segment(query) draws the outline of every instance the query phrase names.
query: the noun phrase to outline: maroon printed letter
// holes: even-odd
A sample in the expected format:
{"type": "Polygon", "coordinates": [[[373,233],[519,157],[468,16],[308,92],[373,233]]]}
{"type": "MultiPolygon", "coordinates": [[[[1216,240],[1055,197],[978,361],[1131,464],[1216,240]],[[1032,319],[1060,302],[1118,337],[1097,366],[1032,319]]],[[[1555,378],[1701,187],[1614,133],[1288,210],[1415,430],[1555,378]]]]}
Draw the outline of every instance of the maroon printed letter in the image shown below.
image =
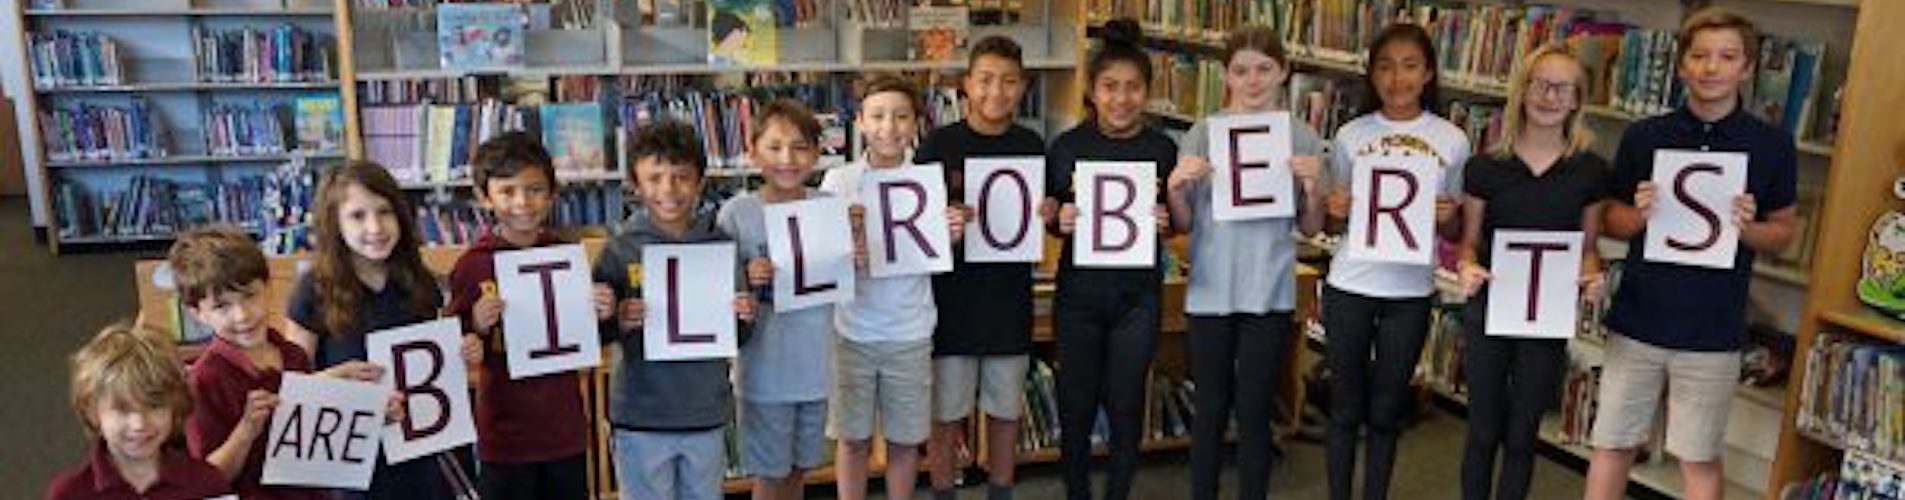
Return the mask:
{"type": "Polygon", "coordinates": [[[910,234],[924,254],[930,258],[937,258],[937,253],[927,241],[925,237],[915,225],[916,220],[925,212],[926,189],[916,182],[900,181],[880,185],[880,198],[883,219],[882,228],[885,238],[886,261],[890,263],[896,262],[897,256],[896,241],[893,234],[896,227],[902,227],[910,234]],[[917,202],[912,213],[903,218],[895,218],[892,209],[891,191],[901,189],[912,192],[917,202]]]}
{"type": "Polygon", "coordinates": [[[715,335],[711,333],[686,333],[682,331],[679,285],[679,257],[671,257],[666,258],[667,308],[666,312],[668,327],[667,337],[669,342],[674,344],[711,343],[715,342],[715,335]]]}
{"type": "Polygon", "coordinates": [[[1417,243],[1402,215],[1403,209],[1411,204],[1418,193],[1418,181],[1412,173],[1403,169],[1377,167],[1371,170],[1370,205],[1367,228],[1366,245],[1374,246],[1377,240],[1379,216],[1387,214],[1395,224],[1406,246],[1412,250],[1417,249],[1417,243]],[[1381,195],[1385,177],[1392,176],[1403,180],[1408,192],[1395,206],[1382,206],[1381,195]]]}
{"type": "Polygon", "coordinates": [[[834,282],[828,282],[809,284],[806,279],[804,249],[797,217],[790,215],[786,220],[793,252],[795,285],[793,292],[796,295],[804,295],[832,290],[839,286],[834,282]]]}
{"type": "Polygon", "coordinates": [[[1722,169],[1718,166],[1710,164],[1695,164],[1682,169],[1674,178],[1674,194],[1681,203],[1702,218],[1710,226],[1706,238],[1695,243],[1690,243],[1677,239],[1670,235],[1666,239],[1666,244],[1675,249],[1683,251],[1698,251],[1710,248],[1719,240],[1721,219],[1713,209],[1702,204],[1687,191],[1687,181],[1693,174],[1722,174],[1722,169]]]}
{"type": "Polygon", "coordinates": [[[1566,251],[1569,247],[1567,243],[1537,242],[1522,242],[1520,243],[1508,243],[1505,248],[1510,251],[1529,251],[1531,266],[1529,289],[1526,295],[1527,304],[1526,313],[1526,321],[1534,322],[1537,318],[1542,276],[1542,262],[1544,253],[1550,251],[1566,251]]]}
{"type": "Polygon", "coordinates": [[[1094,185],[1093,193],[1094,206],[1091,214],[1094,234],[1092,243],[1094,250],[1102,252],[1123,251],[1129,249],[1135,245],[1138,232],[1137,222],[1124,213],[1135,203],[1136,185],[1131,179],[1119,176],[1098,176],[1093,179],[1094,185]],[[1103,221],[1108,217],[1118,218],[1128,229],[1125,240],[1115,244],[1108,244],[1104,239],[1103,221]],[[1107,186],[1114,184],[1121,185],[1127,194],[1122,203],[1108,210],[1105,202],[1107,186]]]}
{"type": "Polygon", "coordinates": [[[1018,246],[1027,237],[1032,220],[1032,203],[1029,184],[1020,172],[1010,169],[1000,169],[992,172],[983,180],[980,190],[980,203],[977,211],[980,233],[985,243],[994,249],[1004,251],[1018,246]],[[1021,196],[1020,225],[1009,241],[1001,241],[993,234],[990,222],[991,212],[988,201],[990,191],[996,180],[1001,178],[1007,178],[1017,185],[1017,191],[1021,196]]]}
{"type": "Polygon", "coordinates": [[[1270,164],[1262,162],[1246,162],[1241,159],[1241,137],[1248,134],[1267,134],[1271,129],[1267,126],[1231,129],[1229,136],[1229,144],[1231,155],[1230,175],[1232,180],[1231,185],[1231,194],[1233,206],[1241,206],[1276,203],[1276,198],[1272,195],[1267,194],[1260,196],[1248,197],[1243,194],[1243,174],[1245,169],[1268,169],[1270,164]]]}
{"type": "Polygon", "coordinates": [[[523,265],[518,269],[521,274],[537,274],[540,278],[543,302],[543,310],[546,321],[546,334],[547,344],[543,347],[528,353],[531,360],[580,352],[580,344],[559,345],[559,326],[553,282],[553,272],[570,268],[569,262],[558,261],[544,263],[523,265]]]}
{"type": "Polygon", "coordinates": [[[447,426],[450,416],[450,399],[446,392],[436,384],[445,364],[445,355],[437,344],[425,341],[416,341],[392,346],[392,360],[397,388],[404,396],[406,415],[402,422],[402,430],[407,441],[415,440],[435,435],[447,426]],[[440,409],[434,422],[418,427],[415,421],[418,412],[411,410],[413,396],[421,396],[433,400],[440,409]],[[409,379],[408,361],[407,354],[418,352],[424,354],[429,364],[428,375],[420,382],[413,384],[409,379]]]}

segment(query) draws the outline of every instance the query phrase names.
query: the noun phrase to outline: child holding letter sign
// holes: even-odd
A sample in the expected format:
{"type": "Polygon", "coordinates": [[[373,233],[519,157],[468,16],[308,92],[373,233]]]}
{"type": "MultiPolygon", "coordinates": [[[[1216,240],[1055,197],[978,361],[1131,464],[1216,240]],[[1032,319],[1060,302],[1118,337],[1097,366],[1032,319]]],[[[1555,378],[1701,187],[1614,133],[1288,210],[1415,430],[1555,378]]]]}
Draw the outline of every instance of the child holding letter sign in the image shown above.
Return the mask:
{"type": "Polygon", "coordinates": [[[466,330],[486,339],[481,368],[473,378],[477,381],[475,405],[481,465],[480,489],[484,499],[579,498],[587,495],[585,415],[576,373],[566,372],[520,379],[510,379],[503,339],[502,315],[505,306],[496,289],[495,253],[566,243],[545,226],[559,186],[552,161],[537,139],[524,133],[506,133],[483,143],[470,161],[478,202],[493,214],[496,223],[459,258],[449,276],[450,298],[448,312],[461,318],[466,330]]]}
{"type": "MultiPolygon", "coordinates": [[[[307,351],[282,336],[264,301],[270,271],[265,257],[250,237],[230,227],[211,227],[182,234],[169,251],[168,260],[182,302],[194,317],[214,330],[214,338],[189,372],[194,411],[187,420],[186,437],[191,451],[222,471],[236,493],[247,499],[330,499],[331,492],[314,489],[261,485],[266,450],[267,425],[278,402],[276,394],[286,372],[309,373],[315,370],[307,351]]],[[[382,375],[381,368],[362,361],[346,361],[323,371],[322,376],[372,382],[382,375]]]]}
{"type": "MultiPolygon", "coordinates": [[[[752,338],[741,345],[735,378],[738,382],[741,469],[754,478],[754,498],[765,500],[800,498],[806,471],[821,466],[826,459],[824,430],[832,355],[834,305],[824,305],[781,312],[765,303],[755,311],[752,338]]],[[[721,230],[735,238],[740,256],[745,259],[748,284],[757,289],[771,285],[776,267],[814,265],[814,256],[792,262],[773,262],[769,256],[769,224],[782,224],[782,220],[768,220],[764,206],[827,196],[805,184],[817,161],[820,126],[806,105],[796,100],[780,98],[759,109],[750,139],[749,156],[766,180],[757,192],[741,193],[725,202],[716,219],[721,230]]],[[[822,278],[812,278],[817,272],[796,270],[813,281],[794,285],[821,289],[842,286],[822,278]]]]}
{"type": "MultiPolygon", "coordinates": [[[[622,499],[721,498],[721,477],[726,468],[723,435],[731,404],[728,360],[719,358],[687,361],[649,361],[643,327],[646,310],[643,299],[651,294],[677,294],[679,290],[645,290],[638,279],[644,273],[669,273],[665,265],[650,269],[641,264],[644,245],[730,241],[715,225],[715,214],[700,204],[707,158],[692,126],[673,120],[652,123],[640,129],[630,144],[630,183],[636,185],[643,207],[619,227],[594,265],[598,316],[605,320],[601,331],[614,332],[623,352],[610,387],[609,421],[613,427],[613,457],[622,499]]],[[[747,293],[737,292],[733,306],[739,319],[751,322],[754,302],[747,293]]],[[[744,343],[752,329],[743,328],[738,331],[744,343]]]]}
{"type": "Polygon", "coordinates": [[[1152,205],[1153,219],[1132,220],[1120,214],[1080,214],[1074,202],[1073,173],[1080,160],[1152,162],[1160,177],[1168,176],[1179,155],[1175,142],[1146,123],[1143,108],[1152,74],[1150,58],[1139,46],[1143,35],[1135,20],[1121,19],[1108,22],[1103,44],[1091,53],[1087,69],[1090,104],[1085,122],[1055,138],[1047,158],[1046,193],[1063,204],[1053,230],[1067,240],[1059,264],[1052,322],[1058,339],[1057,397],[1059,401],[1064,479],[1069,499],[1090,498],[1091,430],[1101,405],[1110,423],[1110,461],[1105,498],[1126,498],[1137,465],[1148,370],[1154,354],[1161,312],[1163,269],[1158,265],[1121,269],[1086,269],[1074,265],[1072,234],[1076,225],[1097,223],[1091,218],[1120,219],[1102,222],[1108,226],[1125,224],[1136,234],[1135,224],[1169,225],[1164,205],[1155,199],[1129,200],[1139,206],[1152,205]]]}
{"type": "MultiPolygon", "coordinates": [[[[1469,392],[1469,423],[1461,477],[1464,499],[1526,499],[1533,470],[1534,448],[1541,417],[1556,400],[1567,363],[1565,338],[1514,338],[1487,335],[1486,321],[1489,299],[1490,264],[1507,259],[1536,259],[1528,252],[1561,251],[1550,248],[1492,256],[1498,230],[1533,230],[1582,232],[1581,283],[1586,298],[1598,295],[1600,260],[1594,248],[1610,169],[1602,158],[1587,150],[1592,138],[1584,123],[1580,100],[1587,90],[1585,73],[1575,57],[1555,46],[1542,46],[1519,63],[1511,79],[1502,140],[1489,154],[1471,156],[1465,168],[1464,236],[1461,247],[1461,283],[1471,298],[1464,309],[1465,343],[1463,366],[1469,392]],[[1498,478],[1495,463],[1498,449],[1503,454],[1498,478]]],[[[1500,289],[1496,300],[1534,301],[1535,290],[1500,289]]],[[[1544,280],[1568,280],[1573,276],[1544,276],[1544,280]]]]}
{"type": "MultiPolygon", "coordinates": [[[[315,196],[314,267],[297,279],[287,307],[287,337],[315,353],[316,366],[323,368],[368,359],[366,333],[435,319],[443,301],[435,278],[423,264],[415,216],[397,182],[384,167],[370,162],[352,161],[324,172],[315,196]]],[[[455,499],[467,486],[463,481],[475,471],[462,465],[468,461],[468,449],[393,465],[380,458],[367,494],[369,498],[455,499]],[[462,469],[462,475],[445,476],[444,471],[462,469]]],[[[465,334],[461,358],[471,364],[481,361],[481,343],[474,335],[465,334]]]]}
{"type": "MultiPolygon", "coordinates": [[[[1288,165],[1266,167],[1267,175],[1290,175],[1298,186],[1296,200],[1264,201],[1294,204],[1297,217],[1220,221],[1213,217],[1214,196],[1230,197],[1233,193],[1213,192],[1213,175],[1242,179],[1242,165],[1210,165],[1209,154],[1215,148],[1233,148],[1235,139],[1213,142],[1210,118],[1196,123],[1183,138],[1183,156],[1169,179],[1167,194],[1174,226],[1190,230],[1190,273],[1185,308],[1189,316],[1191,367],[1197,385],[1193,400],[1200,418],[1193,422],[1191,498],[1217,498],[1223,441],[1234,404],[1240,435],[1237,472],[1239,498],[1266,498],[1269,493],[1268,481],[1274,457],[1272,429],[1275,389],[1286,355],[1294,320],[1296,245],[1295,230],[1311,235],[1323,229],[1322,193],[1318,192],[1323,142],[1315,131],[1302,121],[1284,120],[1272,126],[1291,126],[1288,165]]],[[[1212,118],[1283,112],[1277,98],[1289,73],[1286,56],[1274,30],[1266,26],[1246,26],[1227,35],[1224,54],[1227,107],[1212,118]]],[[[1227,130],[1226,137],[1265,141],[1268,133],[1227,130]]],[[[1231,150],[1232,162],[1242,160],[1231,150]]]]}
{"type": "MultiPolygon", "coordinates": [[[[1438,102],[1437,56],[1430,37],[1419,25],[1397,24],[1384,29],[1370,46],[1365,75],[1367,113],[1341,126],[1336,132],[1329,164],[1332,187],[1327,203],[1332,226],[1340,226],[1352,214],[1351,204],[1367,203],[1372,232],[1380,225],[1396,224],[1410,246],[1434,246],[1437,235],[1454,240],[1461,232],[1456,197],[1461,196],[1462,168],[1471,148],[1465,132],[1428,110],[1438,102]],[[1435,230],[1405,227],[1399,210],[1374,206],[1381,200],[1351,200],[1350,187],[1355,175],[1374,175],[1356,170],[1357,161],[1388,157],[1432,157],[1443,172],[1441,186],[1425,186],[1411,176],[1412,196],[1435,196],[1435,230]]],[[[1359,436],[1368,434],[1363,499],[1386,499],[1402,417],[1408,403],[1409,385],[1428,327],[1434,265],[1376,262],[1356,259],[1340,247],[1332,261],[1322,296],[1322,316],[1327,333],[1326,356],[1331,377],[1329,434],[1326,456],[1331,499],[1351,498],[1359,436]]]]}
{"type": "Polygon", "coordinates": [[[172,341],[163,334],[122,322],[103,329],[71,358],[71,402],[92,442],[88,462],[54,476],[43,497],[49,500],[77,500],[107,498],[148,498],[158,500],[196,500],[230,494],[229,480],[222,472],[176,445],[186,419],[192,412],[192,399],[172,341]]]}
{"type": "MultiPolygon", "coordinates": [[[[933,432],[927,453],[935,497],[950,498],[954,493],[954,468],[969,428],[965,423],[976,405],[986,416],[984,445],[990,500],[1010,499],[1015,477],[1018,426],[1031,347],[1033,262],[972,262],[961,245],[953,247],[954,271],[932,277],[938,320],[934,335],[933,432]]],[[[964,201],[971,190],[1007,190],[1022,186],[1027,214],[1047,214],[1056,208],[1039,195],[1043,187],[995,179],[985,185],[966,185],[968,160],[989,157],[1038,157],[1044,154],[1044,140],[1035,132],[1013,123],[1026,85],[1020,46],[1007,37],[989,36],[973,44],[962,88],[966,97],[965,119],[927,134],[914,161],[943,164],[949,200],[964,201]]],[[[971,244],[989,244],[984,232],[971,244]]],[[[1038,221],[1029,217],[1018,227],[1029,227],[1038,221]]],[[[979,207],[960,207],[975,214],[979,207]]]]}
{"type": "Polygon", "coordinates": [[[1615,200],[1604,214],[1608,236],[1632,241],[1622,279],[1604,323],[1612,330],[1599,393],[1600,411],[1594,425],[1586,498],[1613,499],[1622,495],[1636,448],[1648,439],[1663,384],[1669,385],[1666,449],[1680,459],[1686,498],[1718,498],[1722,487],[1722,439],[1746,339],[1744,316],[1755,252],[1775,252],[1789,243],[1797,228],[1795,147],[1790,135],[1749,115],[1739,104],[1740,88],[1753,77],[1759,44],[1754,24],[1722,7],[1695,11],[1684,21],[1678,34],[1678,76],[1688,89],[1685,104],[1671,113],[1635,122],[1624,132],[1613,166],[1615,200]],[[1719,269],[1645,260],[1642,243],[1660,196],[1673,196],[1705,222],[1702,231],[1720,232],[1727,223],[1737,228],[1739,248],[1730,268],[1719,269]],[[1657,186],[1648,181],[1661,166],[1655,162],[1657,152],[1674,150],[1746,153],[1746,191],[1728,205],[1712,206],[1688,196],[1685,185],[1657,186]]]}

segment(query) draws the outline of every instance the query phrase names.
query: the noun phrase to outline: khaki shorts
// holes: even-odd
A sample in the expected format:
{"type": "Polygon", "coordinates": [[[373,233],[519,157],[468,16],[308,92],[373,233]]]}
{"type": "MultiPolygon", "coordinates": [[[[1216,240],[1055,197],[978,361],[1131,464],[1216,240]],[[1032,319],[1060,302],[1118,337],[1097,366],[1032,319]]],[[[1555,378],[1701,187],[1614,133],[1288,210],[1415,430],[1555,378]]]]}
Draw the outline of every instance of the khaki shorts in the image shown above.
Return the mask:
{"type": "Polygon", "coordinates": [[[1634,449],[1647,442],[1664,387],[1667,397],[1666,450],[1684,462],[1710,462],[1720,460],[1724,450],[1724,433],[1742,361],[1741,353],[1685,351],[1662,348],[1616,334],[1610,335],[1600,384],[1598,408],[1590,439],[1593,447],[1605,449],[1634,449]]]}
{"type": "Polygon", "coordinates": [[[834,439],[861,441],[872,438],[877,418],[883,438],[888,444],[917,445],[925,442],[928,436],[931,375],[931,338],[914,341],[886,342],[858,342],[842,339],[836,342],[835,363],[835,385],[831,400],[827,434],[834,439]]]}
{"type": "Polygon", "coordinates": [[[1002,355],[998,356],[942,356],[934,359],[934,395],[935,421],[942,423],[959,421],[973,415],[976,392],[978,408],[992,418],[1003,420],[1018,420],[1021,414],[1026,376],[1029,365],[1029,355],[1002,355]]]}

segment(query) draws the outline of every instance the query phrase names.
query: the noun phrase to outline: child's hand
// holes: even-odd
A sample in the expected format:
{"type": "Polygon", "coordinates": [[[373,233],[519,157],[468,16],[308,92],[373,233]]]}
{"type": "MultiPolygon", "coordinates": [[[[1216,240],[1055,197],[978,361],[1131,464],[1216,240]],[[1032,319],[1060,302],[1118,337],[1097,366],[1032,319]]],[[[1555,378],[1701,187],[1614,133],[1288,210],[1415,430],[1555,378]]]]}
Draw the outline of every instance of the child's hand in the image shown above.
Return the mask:
{"type": "Polygon", "coordinates": [[[868,255],[866,245],[866,238],[863,224],[865,211],[864,206],[856,203],[849,207],[850,227],[851,233],[854,243],[854,252],[853,256],[856,270],[868,270],[868,255]]]}
{"type": "Polygon", "coordinates": [[[967,218],[967,211],[966,207],[955,205],[949,205],[946,209],[946,214],[951,241],[956,243],[962,241],[965,230],[965,226],[967,218]]]}
{"type": "Polygon", "coordinates": [[[1038,216],[1043,220],[1047,221],[1052,220],[1058,215],[1059,209],[1059,204],[1055,198],[1047,197],[1042,199],[1038,208],[1038,216]]]}
{"type": "Polygon", "coordinates": [[[1436,199],[1435,212],[1435,220],[1437,224],[1446,224],[1453,220],[1459,210],[1459,205],[1454,198],[1446,195],[1438,195],[1436,199]]]}
{"type": "Polygon", "coordinates": [[[1337,187],[1330,190],[1327,196],[1326,203],[1327,214],[1331,218],[1341,220],[1349,219],[1351,199],[1349,189],[1341,187],[1337,187]]]}
{"type": "Polygon", "coordinates": [[[262,390],[252,390],[247,393],[244,411],[239,429],[252,433],[256,433],[262,430],[267,425],[279,401],[278,396],[274,393],[262,390]]]}
{"type": "Polygon", "coordinates": [[[645,314],[645,307],[642,301],[637,298],[622,299],[619,314],[619,325],[624,332],[636,332],[642,327],[645,314]]]}
{"type": "Polygon", "coordinates": [[[472,365],[482,364],[484,357],[484,351],[482,339],[476,335],[467,333],[462,336],[461,354],[466,363],[472,365]]]}
{"type": "Polygon", "coordinates": [[[737,293],[733,305],[738,319],[744,322],[751,322],[755,319],[757,310],[757,304],[751,294],[743,292],[737,293]]]}
{"type": "Polygon", "coordinates": [[[1303,193],[1313,193],[1318,189],[1322,167],[1320,157],[1314,156],[1294,156],[1289,159],[1289,163],[1293,176],[1303,193]]]}
{"type": "Polygon", "coordinates": [[[1460,265],[1459,282],[1466,297],[1473,297],[1485,282],[1492,279],[1492,275],[1483,267],[1477,263],[1469,261],[1463,261],[1460,265]]]}
{"type": "Polygon", "coordinates": [[[476,301],[473,307],[473,319],[478,330],[484,332],[493,331],[500,322],[504,304],[500,298],[493,295],[485,295],[476,301]]]}
{"type": "Polygon", "coordinates": [[[1634,198],[1634,207],[1641,212],[1643,218],[1650,218],[1656,196],[1656,185],[1650,181],[1642,181],[1637,186],[1634,198]]]}
{"type": "Polygon", "coordinates": [[[1590,305],[1597,304],[1601,299],[1604,292],[1605,281],[1603,272],[1584,272],[1579,279],[1583,301],[1590,305]]]}
{"type": "Polygon", "coordinates": [[[1180,158],[1167,180],[1167,190],[1176,193],[1191,186],[1196,181],[1208,175],[1211,169],[1207,158],[1200,156],[1188,156],[1180,158]]]}
{"type": "Polygon", "coordinates": [[[393,425],[401,423],[407,416],[407,407],[405,404],[405,398],[402,393],[394,393],[387,399],[385,425],[393,425]]]}
{"type": "Polygon", "coordinates": [[[1159,203],[1155,203],[1153,213],[1159,234],[1166,234],[1170,229],[1170,218],[1168,210],[1165,204],[1159,203]]]}
{"type": "Polygon", "coordinates": [[[1733,216],[1736,227],[1743,230],[1750,223],[1754,222],[1757,217],[1757,204],[1755,196],[1750,193],[1743,193],[1735,198],[1734,203],[1733,216]]]}
{"type": "Polygon", "coordinates": [[[375,382],[379,381],[384,371],[383,367],[364,361],[354,361],[345,362],[327,369],[320,373],[320,376],[365,382],[375,382]]]}
{"type": "Polygon", "coordinates": [[[747,262],[746,269],[748,284],[753,287],[758,287],[765,286],[771,283],[774,269],[771,260],[766,257],[756,257],[747,262]]]}
{"type": "Polygon", "coordinates": [[[1059,231],[1063,234],[1073,234],[1078,216],[1078,209],[1074,204],[1066,203],[1061,206],[1058,213],[1059,231]]]}
{"type": "Polygon", "coordinates": [[[605,321],[613,317],[615,310],[615,303],[614,292],[607,284],[599,283],[594,283],[592,297],[595,310],[598,321],[605,321]]]}

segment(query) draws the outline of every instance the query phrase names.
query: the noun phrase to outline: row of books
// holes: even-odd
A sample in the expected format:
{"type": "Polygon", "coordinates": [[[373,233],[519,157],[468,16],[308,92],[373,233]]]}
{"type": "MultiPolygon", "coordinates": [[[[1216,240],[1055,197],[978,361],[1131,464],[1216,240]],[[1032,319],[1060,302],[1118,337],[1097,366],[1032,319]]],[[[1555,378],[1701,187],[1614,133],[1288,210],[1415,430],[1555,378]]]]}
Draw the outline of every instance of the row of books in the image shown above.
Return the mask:
{"type": "Polygon", "coordinates": [[[1152,373],[1144,423],[1145,438],[1153,440],[1189,437],[1196,411],[1192,396],[1195,389],[1194,383],[1188,379],[1168,375],[1160,370],[1152,373]]]}
{"type": "Polygon", "coordinates": [[[1905,346],[1869,342],[1857,337],[1824,332],[1816,338],[1806,354],[1804,383],[1796,421],[1802,431],[1843,444],[1847,449],[1867,452],[1882,458],[1896,461],[1905,459],[1905,346]]]}
{"type": "Polygon", "coordinates": [[[1884,460],[1857,452],[1847,453],[1841,462],[1839,472],[1824,474],[1800,483],[1789,484],[1781,490],[1779,500],[1897,500],[1905,497],[1905,466],[1895,461],[1884,460]]]}
{"type": "Polygon", "coordinates": [[[258,228],[265,189],[264,178],[255,176],[228,181],[189,182],[137,174],[128,179],[125,185],[116,189],[92,189],[73,177],[59,179],[55,191],[59,230],[62,238],[164,235],[189,228],[215,223],[231,224],[251,228],[258,228]]]}
{"type": "Polygon", "coordinates": [[[49,33],[30,33],[29,50],[32,60],[32,76],[35,89],[49,89],[68,87],[118,85],[127,83],[117,44],[113,39],[101,33],[57,30],[49,33]]]}
{"type": "MultiPolygon", "coordinates": [[[[847,100],[824,87],[802,86],[738,90],[712,89],[687,89],[676,92],[659,92],[627,93],[617,116],[624,134],[661,119],[679,120],[691,124],[703,142],[703,147],[713,166],[719,168],[734,168],[745,165],[746,141],[752,134],[754,115],[768,100],[782,97],[827,96],[816,100],[842,102],[847,100]]],[[[823,126],[821,152],[824,156],[842,154],[850,136],[847,115],[821,105],[814,107],[823,126]]],[[[811,105],[815,100],[801,99],[811,105]]]]}
{"type": "Polygon", "coordinates": [[[292,148],[283,123],[288,110],[284,104],[261,103],[257,104],[225,104],[213,105],[202,114],[201,124],[205,139],[205,153],[214,156],[247,156],[284,153],[292,148]]]}
{"type": "Polygon", "coordinates": [[[125,105],[79,103],[41,109],[38,123],[43,149],[50,160],[61,161],[158,158],[168,155],[168,134],[162,120],[157,117],[150,102],[142,97],[135,96],[125,105]]]}
{"type": "Polygon", "coordinates": [[[1018,451],[1022,453],[1047,449],[1057,449],[1060,444],[1060,416],[1055,389],[1056,385],[1053,367],[1047,361],[1034,357],[1031,361],[1032,365],[1028,371],[1023,405],[1024,409],[1021,419],[1020,435],[1018,441],[1018,451]]]}
{"type": "Polygon", "coordinates": [[[1571,363],[1563,381],[1562,394],[1559,407],[1560,424],[1556,438],[1560,443],[1587,446],[1598,407],[1600,366],[1588,366],[1582,363],[1571,363]]]}
{"type": "Polygon", "coordinates": [[[412,80],[380,80],[360,82],[358,96],[362,105],[367,106],[435,103],[436,104],[467,103],[477,101],[482,94],[478,93],[480,78],[473,76],[451,78],[412,80]]]}
{"type": "Polygon", "coordinates": [[[281,24],[268,30],[251,27],[227,30],[214,30],[195,26],[193,30],[198,76],[201,81],[261,83],[284,82],[325,82],[332,78],[332,53],[335,42],[331,36],[312,32],[291,24],[281,24]]]}
{"type": "Polygon", "coordinates": [[[1444,117],[1464,131],[1468,137],[1472,151],[1479,153],[1490,151],[1501,139],[1502,133],[1503,108],[1500,104],[1471,102],[1453,99],[1448,105],[1446,113],[1444,117]]]}
{"type": "Polygon", "coordinates": [[[1277,0],[1244,0],[1187,2],[1155,0],[1123,2],[1116,0],[1093,0],[1090,12],[1113,12],[1117,15],[1137,19],[1146,30],[1174,36],[1212,39],[1237,27],[1273,19],[1279,12],[1277,0]]]}
{"type": "Polygon", "coordinates": [[[467,165],[476,148],[484,141],[509,131],[524,131],[541,137],[560,172],[606,172],[609,164],[605,146],[607,139],[603,113],[599,105],[593,103],[522,106],[506,104],[499,100],[487,99],[473,104],[432,105],[366,106],[362,110],[367,158],[391,169],[393,175],[404,181],[445,182],[467,178],[467,165]]]}
{"type": "MultiPolygon", "coordinates": [[[[628,216],[629,210],[624,190],[619,185],[603,183],[578,183],[563,186],[550,213],[550,226],[560,228],[599,226],[610,226],[618,223],[628,216]]],[[[494,219],[488,211],[477,206],[471,199],[446,200],[426,199],[416,207],[421,240],[428,245],[469,245],[479,238],[493,225],[494,219]]]]}

